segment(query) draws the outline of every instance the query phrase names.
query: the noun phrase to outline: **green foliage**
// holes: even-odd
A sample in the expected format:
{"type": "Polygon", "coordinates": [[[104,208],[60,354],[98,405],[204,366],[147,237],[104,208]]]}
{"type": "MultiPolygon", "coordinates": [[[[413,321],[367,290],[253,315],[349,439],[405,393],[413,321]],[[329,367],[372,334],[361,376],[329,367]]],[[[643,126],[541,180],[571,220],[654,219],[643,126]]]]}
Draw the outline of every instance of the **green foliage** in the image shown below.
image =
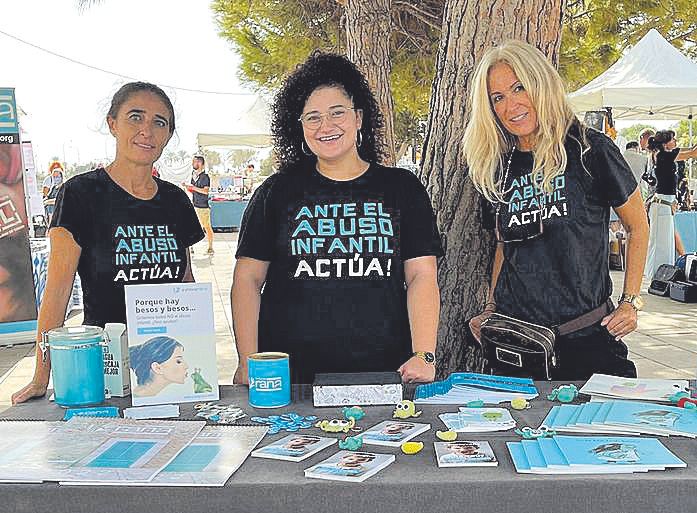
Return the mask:
{"type": "Polygon", "coordinates": [[[256,150],[248,149],[240,149],[236,150],[231,150],[227,155],[225,159],[226,165],[234,170],[238,170],[245,166],[256,154],[258,152],[256,150]]]}
{"type": "Polygon", "coordinates": [[[626,138],[628,142],[631,141],[639,141],[639,134],[646,128],[652,128],[655,132],[656,128],[654,126],[647,124],[640,123],[636,123],[619,131],[619,135],[620,135],[626,138]]]}
{"type": "MultiPolygon", "coordinates": [[[[345,34],[342,22],[343,8],[336,0],[213,0],[212,7],[222,37],[232,43],[241,59],[239,78],[250,87],[272,94],[285,77],[315,49],[343,53],[345,46],[345,34]]],[[[419,15],[435,24],[421,22],[408,14],[414,12],[406,1],[399,4],[407,11],[394,10],[395,31],[389,35],[392,45],[392,70],[391,83],[395,105],[395,134],[398,142],[423,139],[422,127],[427,115],[439,39],[439,17],[444,0],[428,0],[418,3],[419,15]],[[439,13],[433,18],[428,18],[429,13],[439,13]]]]}
{"type": "Polygon", "coordinates": [[[652,28],[656,29],[677,48],[693,58],[697,57],[697,11],[693,0],[671,0],[670,2],[655,0],[567,0],[567,5],[562,35],[559,71],[566,80],[569,91],[575,90],[602,73],[620,57],[624,49],[636,43],[652,28]]]}
{"type": "Polygon", "coordinates": [[[671,127],[676,133],[677,145],[682,148],[689,148],[697,144],[697,120],[682,120],[671,127]],[[692,142],[690,145],[689,128],[690,122],[692,125],[692,142]]]}

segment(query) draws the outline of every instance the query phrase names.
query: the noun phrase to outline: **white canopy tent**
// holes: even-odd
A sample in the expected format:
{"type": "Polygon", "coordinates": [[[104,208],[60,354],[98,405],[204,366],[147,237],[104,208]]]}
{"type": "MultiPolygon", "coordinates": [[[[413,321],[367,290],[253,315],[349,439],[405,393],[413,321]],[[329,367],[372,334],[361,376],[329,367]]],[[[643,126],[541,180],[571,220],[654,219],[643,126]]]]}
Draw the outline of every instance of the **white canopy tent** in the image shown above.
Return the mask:
{"type": "Polygon", "coordinates": [[[200,148],[213,147],[242,147],[263,148],[271,146],[271,136],[270,131],[271,115],[269,105],[262,97],[257,97],[251,107],[243,114],[231,123],[232,131],[225,133],[199,133],[197,137],[197,143],[200,148]]]}
{"type": "Polygon", "coordinates": [[[688,119],[693,113],[697,113],[697,64],[684,55],[664,39],[658,31],[651,29],[642,39],[605,72],[578,90],[568,95],[573,108],[577,113],[600,110],[611,106],[613,119],[652,119],[671,120],[688,119]]]}

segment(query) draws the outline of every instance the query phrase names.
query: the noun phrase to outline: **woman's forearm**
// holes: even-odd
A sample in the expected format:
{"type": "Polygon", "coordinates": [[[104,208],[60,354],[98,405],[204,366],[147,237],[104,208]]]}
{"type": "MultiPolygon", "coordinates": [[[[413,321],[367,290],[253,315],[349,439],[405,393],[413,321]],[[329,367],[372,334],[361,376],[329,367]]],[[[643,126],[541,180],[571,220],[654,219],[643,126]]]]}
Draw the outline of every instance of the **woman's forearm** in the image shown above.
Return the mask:
{"type": "Polygon", "coordinates": [[[624,282],[623,293],[630,295],[637,295],[640,291],[645,262],[647,257],[649,232],[647,223],[641,223],[637,226],[626,227],[628,240],[626,254],[626,269],[624,282]]]}
{"type": "Polygon", "coordinates": [[[495,251],[494,260],[492,268],[492,274],[491,278],[489,291],[487,296],[486,305],[487,306],[491,304],[495,305],[494,293],[503,262],[503,243],[497,243],[495,251]]]}
{"type": "Polygon", "coordinates": [[[436,274],[427,273],[422,275],[418,275],[408,284],[407,293],[407,307],[412,339],[412,347],[413,351],[435,352],[440,308],[440,297],[436,274]]]}
{"type": "Polygon", "coordinates": [[[254,281],[247,279],[237,279],[233,285],[231,291],[231,302],[233,325],[233,330],[239,358],[239,366],[246,367],[247,357],[258,351],[258,323],[260,307],[260,287],[254,281]]]}

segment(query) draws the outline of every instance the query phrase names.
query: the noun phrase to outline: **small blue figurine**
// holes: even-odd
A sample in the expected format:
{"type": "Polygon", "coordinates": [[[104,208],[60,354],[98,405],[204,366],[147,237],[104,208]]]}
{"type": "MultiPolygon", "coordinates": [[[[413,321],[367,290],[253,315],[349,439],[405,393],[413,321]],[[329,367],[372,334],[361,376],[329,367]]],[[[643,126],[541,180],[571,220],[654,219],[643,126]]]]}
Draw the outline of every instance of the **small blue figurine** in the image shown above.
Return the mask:
{"type": "Polygon", "coordinates": [[[568,385],[563,385],[553,390],[552,393],[547,396],[547,399],[551,401],[557,400],[562,403],[569,403],[573,401],[578,395],[578,390],[576,386],[572,384],[568,385]]]}
{"type": "Polygon", "coordinates": [[[268,434],[275,434],[282,430],[293,432],[303,429],[311,428],[317,419],[317,416],[309,416],[305,417],[293,412],[281,415],[272,415],[268,417],[252,417],[251,420],[258,423],[269,425],[268,434]]]}
{"type": "Polygon", "coordinates": [[[365,411],[361,407],[357,406],[351,407],[344,407],[342,410],[343,415],[346,420],[349,420],[352,416],[356,422],[362,419],[365,415],[365,411]]]}
{"type": "Polygon", "coordinates": [[[521,429],[515,429],[515,433],[521,436],[525,439],[536,439],[540,438],[551,437],[557,433],[555,431],[543,425],[538,429],[528,427],[524,427],[521,429]]]}
{"type": "Polygon", "coordinates": [[[346,437],[342,440],[338,440],[338,445],[340,449],[347,450],[355,451],[361,448],[363,443],[362,435],[358,435],[356,436],[346,437]]]}

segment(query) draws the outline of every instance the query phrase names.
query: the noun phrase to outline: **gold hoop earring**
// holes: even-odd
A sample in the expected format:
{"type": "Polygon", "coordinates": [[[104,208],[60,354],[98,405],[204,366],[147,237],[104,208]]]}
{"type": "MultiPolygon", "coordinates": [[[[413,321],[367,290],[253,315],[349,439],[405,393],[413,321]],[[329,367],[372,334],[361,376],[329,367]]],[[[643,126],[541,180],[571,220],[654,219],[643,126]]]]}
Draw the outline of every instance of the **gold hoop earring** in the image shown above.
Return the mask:
{"type": "Polygon", "coordinates": [[[305,142],[303,141],[301,141],[301,149],[302,153],[308,156],[310,156],[314,155],[305,144],[305,142]],[[306,150],[307,148],[307,152],[306,150]]]}

